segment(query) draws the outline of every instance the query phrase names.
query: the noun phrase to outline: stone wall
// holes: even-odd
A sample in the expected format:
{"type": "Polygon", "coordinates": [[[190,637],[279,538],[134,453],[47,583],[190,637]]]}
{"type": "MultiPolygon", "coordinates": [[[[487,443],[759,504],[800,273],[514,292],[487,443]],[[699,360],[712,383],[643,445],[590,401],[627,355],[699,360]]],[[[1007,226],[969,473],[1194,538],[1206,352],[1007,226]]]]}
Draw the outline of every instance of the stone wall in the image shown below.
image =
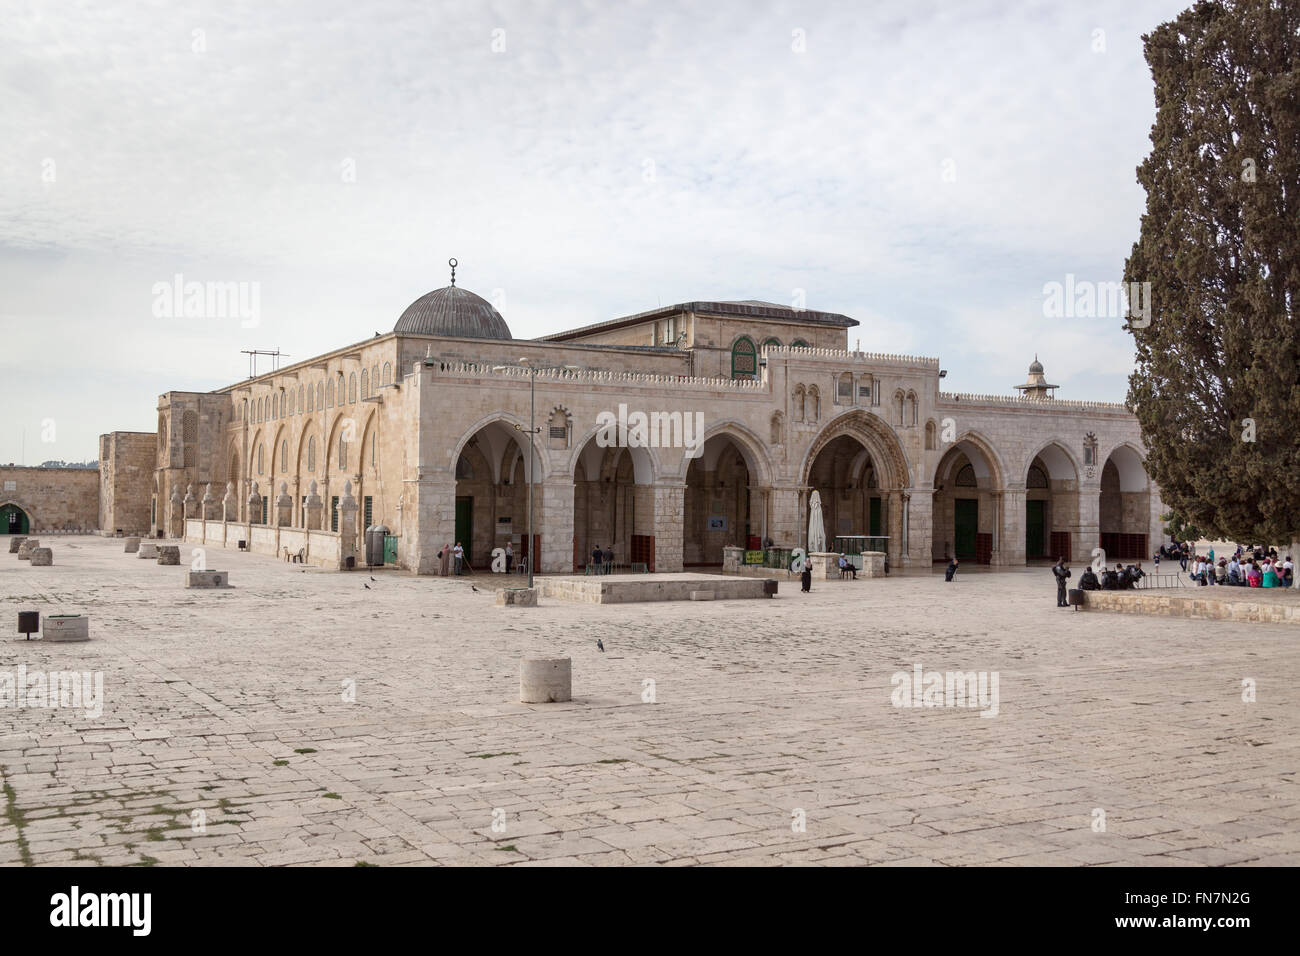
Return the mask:
{"type": "Polygon", "coordinates": [[[115,432],[99,436],[99,502],[98,527],[107,533],[148,534],[151,527],[151,502],[157,455],[157,437],[156,433],[115,432]]]}
{"type": "MultiPolygon", "coordinates": [[[[99,527],[100,470],[96,469],[47,468],[0,466],[0,505],[13,504],[26,512],[30,532],[61,530],[92,530],[99,527]]],[[[7,533],[7,528],[0,528],[0,533],[7,533]]]]}
{"type": "Polygon", "coordinates": [[[1268,589],[1258,598],[1255,593],[1258,589],[1226,588],[1203,588],[1197,596],[1159,590],[1128,592],[1091,591],[1083,593],[1085,609],[1157,616],[1209,620],[1226,620],[1247,623],[1275,623],[1300,625],[1300,599],[1296,598],[1293,589],[1268,589]],[[1228,590],[1230,597],[1211,597],[1206,592],[1228,590]]]}

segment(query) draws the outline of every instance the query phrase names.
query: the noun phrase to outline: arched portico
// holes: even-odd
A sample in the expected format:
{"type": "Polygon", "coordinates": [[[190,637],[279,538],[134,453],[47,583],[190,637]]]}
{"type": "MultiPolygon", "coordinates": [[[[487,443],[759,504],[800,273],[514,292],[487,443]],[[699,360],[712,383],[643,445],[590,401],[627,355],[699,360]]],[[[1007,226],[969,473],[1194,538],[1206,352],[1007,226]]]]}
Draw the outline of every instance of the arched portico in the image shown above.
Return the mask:
{"type": "Polygon", "coordinates": [[[800,526],[797,542],[802,547],[807,541],[808,499],[812,490],[817,490],[821,496],[828,546],[833,548],[836,535],[870,535],[888,538],[887,553],[894,567],[906,564],[907,545],[906,496],[912,484],[910,463],[895,433],[877,416],[857,408],[830,421],[812,443],[800,467],[802,491],[798,509],[800,526]]]}
{"type": "Polygon", "coordinates": [[[1108,560],[1140,560],[1149,558],[1155,547],[1150,535],[1152,516],[1150,481],[1146,473],[1141,453],[1132,445],[1126,443],[1115,446],[1103,460],[1097,509],[1099,542],[1108,560]]]}
{"type": "MultiPolygon", "coordinates": [[[[934,477],[931,559],[941,563],[955,556],[960,560],[984,564],[1007,563],[1012,557],[1003,553],[1002,528],[1006,525],[1005,472],[991,442],[976,433],[966,433],[955,441],[940,458],[934,477]]],[[[1014,545],[1011,554],[1018,553],[1019,548],[1014,545]]]]}

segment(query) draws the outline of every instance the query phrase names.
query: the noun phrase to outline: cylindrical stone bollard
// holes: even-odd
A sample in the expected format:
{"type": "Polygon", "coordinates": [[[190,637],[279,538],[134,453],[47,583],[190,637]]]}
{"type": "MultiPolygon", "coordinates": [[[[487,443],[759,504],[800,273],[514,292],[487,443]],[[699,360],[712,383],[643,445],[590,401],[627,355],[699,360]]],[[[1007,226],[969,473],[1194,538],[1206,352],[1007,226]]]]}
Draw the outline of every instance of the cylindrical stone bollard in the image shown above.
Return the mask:
{"type": "Polygon", "coordinates": [[[36,548],[31,551],[30,561],[32,566],[50,566],[53,564],[52,557],[52,549],[45,547],[36,548]]]}
{"type": "Polygon", "coordinates": [[[39,539],[28,537],[21,543],[17,552],[17,556],[19,560],[30,560],[30,551],[40,546],[39,539]]]}
{"type": "Polygon", "coordinates": [[[180,561],[180,551],[179,546],[173,545],[156,545],[157,557],[157,563],[160,565],[179,565],[180,561]]]}
{"type": "Polygon", "coordinates": [[[9,544],[9,552],[16,554],[18,551],[22,543],[26,540],[26,536],[11,536],[9,544]]]}
{"type": "Polygon", "coordinates": [[[42,631],[43,639],[48,642],[67,642],[86,641],[90,640],[88,630],[89,618],[85,615],[51,615],[45,617],[42,631]]]}
{"type": "Polygon", "coordinates": [[[526,703],[540,703],[563,702],[571,700],[571,658],[551,659],[529,659],[525,658],[520,660],[520,701],[526,703]]]}
{"type": "Polygon", "coordinates": [[[124,553],[137,553],[141,542],[141,538],[137,536],[133,536],[125,538],[124,553]]]}

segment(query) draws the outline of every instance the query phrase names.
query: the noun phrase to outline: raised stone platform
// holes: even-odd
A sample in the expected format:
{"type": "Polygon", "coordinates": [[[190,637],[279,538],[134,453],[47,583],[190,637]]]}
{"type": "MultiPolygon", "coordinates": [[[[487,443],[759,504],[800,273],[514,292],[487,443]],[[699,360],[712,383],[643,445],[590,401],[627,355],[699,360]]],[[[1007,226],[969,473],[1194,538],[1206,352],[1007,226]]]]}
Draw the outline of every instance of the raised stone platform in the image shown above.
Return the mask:
{"type": "Polygon", "coordinates": [[[594,577],[544,577],[536,580],[541,596],[583,603],[600,604],[702,600],[693,596],[709,592],[714,600],[756,599],[774,596],[778,582],[769,580],[686,574],[664,574],[660,575],[617,575],[594,577]]]}
{"type": "Polygon", "coordinates": [[[1082,609],[1168,617],[1232,621],[1247,623],[1278,623],[1300,625],[1300,590],[1283,588],[1200,587],[1192,589],[1153,589],[1134,591],[1084,591],[1082,609]]]}
{"type": "Polygon", "coordinates": [[[184,584],[185,588],[229,588],[229,571],[205,570],[203,571],[191,571],[187,572],[184,584]]]}

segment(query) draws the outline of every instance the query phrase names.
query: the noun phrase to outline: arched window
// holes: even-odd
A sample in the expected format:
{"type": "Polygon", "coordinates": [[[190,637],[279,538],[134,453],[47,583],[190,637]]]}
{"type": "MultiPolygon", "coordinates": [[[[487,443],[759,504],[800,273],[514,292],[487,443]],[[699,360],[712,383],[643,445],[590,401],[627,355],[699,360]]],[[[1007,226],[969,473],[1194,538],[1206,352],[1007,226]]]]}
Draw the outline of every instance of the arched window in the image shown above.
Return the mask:
{"type": "Polygon", "coordinates": [[[281,461],[280,465],[282,473],[288,472],[287,439],[284,440],[282,440],[281,455],[281,461]]]}
{"type": "Polygon", "coordinates": [[[305,394],[306,404],[300,409],[304,412],[310,412],[314,410],[314,399],[315,387],[308,385],[306,388],[305,394]]]}
{"type": "Polygon", "coordinates": [[[780,411],[773,413],[770,423],[770,443],[776,445],[783,443],[783,420],[780,411]]]}
{"type": "Polygon", "coordinates": [[[1047,476],[1043,470],[1036,465],[1031,465],[1028,471],[1026,482],[1026,488],[1035,489],[1046,489],[1050,487],[1047,476]]]}
{"type": "Polygon", "coordinates": [[[791,344],[791,348],[810,348],[809,344],[803,339],[795,339],[791,344]]]}
{"type": "Polygon", "coordinates": [[[781,348],[781,341],[775,337],[769,337],[764,341],[762,346],[764,350],[771,348],[781,348]]]}
{"type": "Polygon", "coordinates": [[[380,372],[379,365],[376,363],[372,370],[371,377],[372,388],[376,390],[379,388],[380,380],[380,372]]]}
{"type": "Polygon", "coordinates": [[[348,394],[348,404],[355,404],[357,400],[357,374],[354,372],[349,375],[348,394]]]}
{"type": "Polygon", "coordinates": [[[391,384],[391,364],[385,361],[383,368],[382,384],[385,386],[391,384]]]}
{"type": "Polygon", "coordinates": [[[322,382],[318,382],[316,389],[316,401],[315,405],[317,409],[325,409],[325,384],[322,382]]]}
{"type": "Polygon", "coordinates": [[[743,335],[733,343],[732,355],[731,378],[736,379],[753,378],[757,373],[757,357],[756,350],[753,340],[743,335]]]}
{"type": "Polygon", "coordinates": [[[340,435],[338,442],[338,468],[341,470],[345,468],[347,463],[346,444],[343,435],[340,435]]]}
{"type": "Polygon", "coordinates": [[[300,385],[298,391],[297,402],[297,406],[300,413],[306,409],[306,397],[304,392],[308,390],[304,385],[300,385]]]}
{"type": "Polygon", "coordinates": [[[315,463],[316,449],[314,436],[309,438],[307,452],[307,472],[315,472],[315,463]]]}
{"type": "Polygon", "coordinates": [[[257,474],[260,475],[264,474],[264,445],[259,443],[257,450],[257,474]]]}
{"type": "Polygon", "coordinates": [[[918,415],[919,403],[915,392],[909,391],[907,397],[907,419],[906,423],[910,426],[916,426],[919,420],[918,415]]]}
{"type": "Polygon", "coordinates": [[[288,401],[288,416],[291,417],[296,414],[297,400],[297,396],[294,391],[291,390],[288,394],[287,403],[288,401]]]}
{"type": "Polygon", "coordinates": [[[899,426],[903,425],[904,419],[904,393],[900,390],[895,393],[893,402],[894,418],[894,423],[899,426]]]}
{"type": "Polygon", "coordinates": [[[805,387],[801,384],[795,387],[793,402],[793,420],[797,422],[803,422],[805,419],[805,387]]]}
{"type": "Polygon", "coordinates": [[[973,467],[968,463],[961,468],[957,473],[955,479],[955,485],[959,487],[977,487],[977,479],[973,467]]]}
{"type": "Polygon", "coordinates": [[[810,386],[808,389],[807,409],[808,421],[815,422],[819,420],[820,414],[820,396],[819,389],[815,386],[810,386]]]}
{"type": "Polygon", "coordinates": [[[935,450],[937,446],[936,441],[936,427],[934,421],[930,419],[925,426],[925,450],[935,450]]]}
{"type": "Polygon", "coordinates": [[[363,399],[369,396],[370,392],[370,382],[368,370],[363,369],[361,373],[360,382],[360,392],[363,399]]]}
{"type": "Polygon", "coordinates": [[[325,399],[325,403],[324,407],[329,408],[334,407],[335,400],[334,398],[335,388],[334,381],[332,378],[326,383],[325,399]]]}
{"type": "Polygon", "coordinates": [[[837,404],[846,405],[850,405],[854,404],[854,394],[853,396],[854,385],[852,373],[844,372],[839,377],[837,383],[837,404]]]}

